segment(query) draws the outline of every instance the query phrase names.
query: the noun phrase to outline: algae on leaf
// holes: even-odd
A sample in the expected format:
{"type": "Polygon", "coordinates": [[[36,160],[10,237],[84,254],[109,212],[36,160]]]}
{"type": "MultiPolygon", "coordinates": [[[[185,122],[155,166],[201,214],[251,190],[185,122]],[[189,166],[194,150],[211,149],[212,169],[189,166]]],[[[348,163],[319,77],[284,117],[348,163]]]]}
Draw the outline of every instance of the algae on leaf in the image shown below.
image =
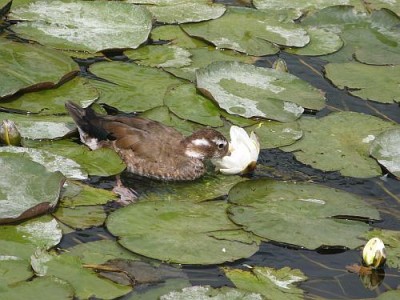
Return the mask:
{"type": "Polygon", "coordinates": [[[237,224],[242,226],[244,230],[249,231],[265,239],[286,244],[290,244],[311,249],[315,249],[321,246],[343,246],[353,249],[364,243],[359,236],[370,228],[367,224],[361,221],[351,220],[353,215],[354,219],[376,220],[380,218],[377,210],[365,202],[358,196],[342,191],[314,184],[282,182],[265,179],[240,182],[229,191],[228,199],[231,204],[228,210],[229,218],[237,224]],[[338,216],[347,216],[346,219],[334,218],[338,216]]]}

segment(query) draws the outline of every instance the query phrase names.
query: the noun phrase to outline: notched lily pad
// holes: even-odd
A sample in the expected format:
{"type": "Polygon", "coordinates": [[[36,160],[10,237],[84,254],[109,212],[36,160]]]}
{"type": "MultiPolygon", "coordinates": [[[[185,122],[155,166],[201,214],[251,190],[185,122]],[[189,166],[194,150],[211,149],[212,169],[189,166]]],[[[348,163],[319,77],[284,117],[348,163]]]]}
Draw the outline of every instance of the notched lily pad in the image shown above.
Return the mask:
{"type": "Polygon", "coordinates": [[[273,69],[263,68],[236,62],[215,62],[205,68],[196,71],[197,86],[204,94],[209,95],[224,109],[229,113],[247,117],[261,117],[286,122],[293,121],[300,117],[304,110],[302,106],[312,109],[318,110],[323,108],[325,104],[325,99],[321,91],[316,89],[304,81],[291,74],[273,69]]]}
{"type": "Polygon", "coordinates": [[[59,172],[48,172],[45,167],[27,158],[22,155],[1,153],[0,156],[0,170],[2,170],[0,174],[0,223],[8,223],[28,218],[48,212],[57,205],[61,188],[65,179],[63,175],[59,172]]]}
{"type": "Polygon", "coordinates": [[[58,51],[50,49],[37,45],[16,42],[2,38],[0,38],[0,60],[2,64],[2,72],[0,72],[0,98],[12,95],[21,90],[34,89],[40,89],[52,87],[64,79],[72,76],[79,71],[78,65],[69,57],[64,55],[58,51]]]}
{"type": "Polygon", "coordinates": [[[152,17],[148,10],[144,7],[116,1],[36,1],[24,6],[20,6],[12,11],[11,19],[24,21],[11,26],[13,31],[25,38],[35,40],[44,45],[62,49],[95,52],[108,49],[136,48],[148,38],[152,25],[152,17]]]}
{"type": "Polygon", "coordinates": [[[136,253],[153,258],[169,262],[185,264],[213,264],[231,261],[250,256],[258,250],[258,244],[257,239],[249,242],[247,238],[240,238],[241,230],[228,219],[225,212],[227,205],[222,202],[209,202],[197,204],[171,200],[163,202],[157,201],[147,201],[128,206],[111,213],[106,222],[107,228],[113,235],[118,236],[120,245],[136,253]],[[237,231],[237,235],[231,235],[232,231],[237,231]]]}
{"type": "Polygon", "coordinates": [[[270,180],[255,180],[240,183],[231,189],[228,197],[231,205],[228,210],[230,219],[245,229],[265,239],[312,249],[322,246],[345,246],[353,249],[364,243],[358,237],[369,229],[368,225],[363,222],[352,220],[361,218],[379,220],[379,214],[377,210],[363,201],[360,197],[346,192],[314,184],[282,182],[270,180]],[[346,219],[334,218],[338,216],[346,216],[346,219]]]}

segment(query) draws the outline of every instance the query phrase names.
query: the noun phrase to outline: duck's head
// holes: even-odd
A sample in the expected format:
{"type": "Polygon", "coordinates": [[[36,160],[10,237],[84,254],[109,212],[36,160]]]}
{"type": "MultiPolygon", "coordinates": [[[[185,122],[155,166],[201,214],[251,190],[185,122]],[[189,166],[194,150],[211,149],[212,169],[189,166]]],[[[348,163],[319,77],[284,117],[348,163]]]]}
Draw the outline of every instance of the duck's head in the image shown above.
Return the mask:
{"type": "Polygon", "coordinates": [[[220,158],[224,156],[228,153],[229,148],[229,144],[226,138],[219,132],[213,129],[202,129],[197,131],[183,140],[183,143],[185,147],[185,154],[189,157],[201,159],[214,158],[220,158]]]}

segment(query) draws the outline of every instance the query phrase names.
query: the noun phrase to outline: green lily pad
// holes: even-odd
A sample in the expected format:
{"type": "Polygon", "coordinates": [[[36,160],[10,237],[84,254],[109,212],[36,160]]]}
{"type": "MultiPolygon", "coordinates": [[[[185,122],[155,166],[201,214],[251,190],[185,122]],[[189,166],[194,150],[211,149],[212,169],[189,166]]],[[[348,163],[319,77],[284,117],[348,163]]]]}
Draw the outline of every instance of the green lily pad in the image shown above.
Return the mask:
{"type": "Polygon", "coordinates": [[[229,190],[237,183],[247,179],[239,176],[228,176],[207,174],[200,179],[193,182],[183,182],[161,183],[157,186],[152,188],[150,192],[140,195],[140,201],[189,201],[197,203],[217,198],[228,194],[229,190]]]}
{"type": "Polygon", "coordinates": [[[262,300],[261,295],[240,290],[228,287],[217,288],[213,288],[209,286],[193,286],[184,288],[180,291],[175,291],[168,293],[164,295],[159,298],[161,300],[180,300],[195,299],[234,300],[262,300]]]}
{"type": "Polygon", "coordinates": [[[23,282],[13,285],[8,285],[2,281],[0,284],[0,296],[4,299],[10,300],[31,299],[43,299],[50,300],[69,299],[73,299],[74,295],[74,291],[69,284],[57,278],[51,277],[42,277],[40,278],[36,278],[31,281],[23,282]]]}
{"type": "Polygon", "coordinates": [[[295,143],[281,149],[287,152],[291,151],[295,155],[296,159],[315,168],[327,171],[339,171],[342,175],[361,178],[367,178],[381,175],[381,169],[377,162],[369,156],[369,151],[370,143],[376,136],[385,131],[396,126],[396,125],[373,116],[352,112],[338,112],[319,119],[302,117],[298,122],[303,133],[303,137],[295,143]]]}
{"type": "Polygon", "coordinates": [[[96,52],[108,49],[125,48],[136,48],[141,44],[146,41],[151,30],[152,24],[151,15],[148,10],[144,7],[116,1],[37,1],[25,6],[21,6],[12,10],[11,19],[29,21],[27,22],[20,22],[10,27],[13,31],[24,38],[38,41],[42,44],[56,48],[81,51],[96,52]]]}
{"type": "Polygon", "coordinates": [[[191,285],[190,281],[186,279],[166,279],[164,282],[154,285],[153,284],[151,289],[144,291],[133,291],[130,296],[125,299],[129,300],[149,300],[158,299],[162,296],[172,291],[180,290],[191,285]]]}
{"type": "Polygon", "coordinates": [[[400,296],[400,290],[390,290],[383,293],[376,297],[377,300],[397,300],[400,296]]]}
{"type": "Polygon", "coordinates": [[[357,96],[363,99],[386,103],[400,102],[399,89],[400,79],[400,66],[373,66],[354,62],[348,63],[330,63],[325,66],[326,77],[334,83],[337,86],[342,89],[347,88],[352,95],[357,96]]]}
{"type": "Polygon", "coordinates": [[[95,205],[101,205],[113,200],[117,200],[116,194],[110,191],[98,188],[93,187],[77,182],[72,181],[68,181],[64,186],[64,190],[61,197],[61,206],[66,207],[86,206],[95,205]]]}
{"type": "Polygon", "coordinates": [[[118,236],[120,244],[131,251],[149,257],[169,262],[185,264],[213,264],[231,261],[250,256],[258,250],[258,242],[243,242],[244,238],[239,237],[248,235],[240,235],[241,230],[228,219],[225,212],[227,205],[222,202],[209,202],[198,204],[189,203],[181,201],[145,201],[128,206],[111,213],[106,222],[107,228],[113,235],[118,236]],[[232,231],[239,232],[236,236],[229,233],[232,231]]]}
{"type": "Polygon", "coordinates": [[[236,224],[242,225],[244,229],[253,233],[265,239],[283,243],[296,245],[310,249],[315,249],[323,245],[328,246],[344,246],[354,249],[364,242],[358,238],[362,233],[369,230],[369,226],[363,222],[348,219],[352,216],[356,218],[379,219],[379,214],[377,210],[363,201],[361,197],[342,191],[313,184],[301,183],[281,182],[270,180],[255,180],[239,183],[229,191],[229,201],[232,205],[228,208],[229,216],[236,224]],[[346,219],[338,219],[334,216],[346,216],[346,219]]]}
{"type": "Polygon", "coordinates": [[[44,150],[38,149],[28,148],[9,146],[0,147],[0,157],[4,157],[8,155],[7,153],[16,153],[20,155],[18,157],[27,156],[33,161],[42,165],[50,172],[54,172],[59,171],[66,177],[70,179],[76,179],[78,180],[87,179],[87,174],[81,167],[78,163],[71,159],[58,155],[49,152],[44,150]]]}
{"type": "Polygon", "coordinates": [[[31,147],[38,148],[36,151],[44,151],[53,155],[63,155],[66,159],[74,161],[82,169],[90,175],[101,176],[109,176],[121,173],[126,167],[122,160],[114,150],[103,148],[91,151],[87,146],[78,144],[67,140],[61,140],[48,143],[34,142],[25,142],[25,144],[31,147]]]}
{"type": "Polygon", "coordinates": [[[28,218],[45,213],[57,205],[61,188],[65,179],[63,175],[59,172],[48,172],[45,167],[21,155],[15,154],[6,154],[2,153],[0,156],[0,168],[2,171],[0,175],[0,223],[8,223],[28,218]]]}
{"type": "Polygon", "coordinates": [[[176,25],[166,25],[164,26],[160,26],[153,29],[151,33],[151,39],[154,41],[170,41],[171,44],[184,48],[189,49],[194,48],[207,47],[208,45],[203,40],[193,38],[188,35],[182,30],[180,26],[176,25]]]}
{"type": "Polygon", "coordinates": [[[12,2],[11,0],[0,0],[0,17],[3,17],[8,13],[11,6],[12,2]]]}
{"type": "Polygon", "coordinates": [[[201,91],[207,95],[211,95],[221,108],[225,109],[228,113],[235,114],[246,117],[260,117],[272,119],[284,122],[288,122],[293,121],[300,117],[304,110],[302,106],[309,108],[318,110],[323,108],[325,104],[325,99],[321,91],[316,89],[304,81],[288,73],[273,69],[263,68],[236,62],[215,62],[207,67],[196,72],[197,86],[201,91]]]}
{"type": "MultiPolygon", "coordinates": [[[[2,255],[0,259],[0,274],[2,274],[2,281],[0,284],[5,283],[8,285],[17,283],[18,282],[27,280],[34,275],[31,268],[29,261],[20,259],[13,256],[6,256],[2,255]]],[[[2,294],[0,286],[0,297],[2,294]]]]}
{"type": "Polygon", "coordinates": [[[23,138],[30,139],[54,139],[61,138],[69,134],[76,129],[76,126],[72,119],[68,116],[46,116],[24,115],[5,113],[0,112],[0,122],[6,119],[14,121],[18,130],[23,138]]]}
{"type": "Polygon", "coordinates": [[[69,208],[61,207],[52,215],[61,222],[72,228],[77,229],[84,229],[99,226],[103,224],[106,218],[106,214],[104,210],[103,206],[77,206],[79,207],[69,208]]]}
{"type": "Polygon", "coordinates": [[[147,8],[154,16],[158,22],[167,23],[177,23],[198,22],[206,20],[215,19],[221,16],[225,11],[225,5],[214,3],[208,0],[157,0],[159,1],[151,0],[126,0],[126,2],[140,4],[148,4],[147,8]]]}
{"type": "Polygon", "coordinates": [[[212,43],[219,48],[227,48],[252,55],[259,56],[274,54],[279,50],[274,44],[292,47],[302,47],[309,43],[310,39],[306,31],[298,25],[290,22],[284,23],[279,21],[274,15],[267,12],[248,8],[230,7],[223,16],[218,19],[207,22],[182,25],[183,30],[191,36],[200,37],[212,43]]]}
{"type": "Polygon", "coordinates": [[[299,270],[286,267],[279,270],[267,267],[257,267],[257,266],[248,271],[237,269],[223,268],[225,274],[234,284],[237,288],[260,294],[268,299],[286,299],[290,300],[299,299],[304,299],[304,291],[292,284],[304,281],[308,278],[299,270]]]}
{"type": "Polygon", "coordinates": [[[116,241],[110,240],[101,240],[97,241],[84,243],[79,244],[71,248],[68,248],[68,252],[62,255],[69,255],[78,257],[83,263],[88,264],[103,264],[110,260],[115,259],[125,259],[133,261],[140,260],[138,256],[120,246],[116,241]]]}
{"type": "Polygon", "coordinates": [[[306,29],[310,36],[310,43],[304,47],[300,48],[291,48],[285,49],[286,52],[296,54],[298,55],[315,56],[325,55],[333,53],[337,51],[343,47],[343,41],[338,34],[329,30],[325,28],[307,27],[306,29]]]}
{"type": "Polygon", "coordinates": [[[367,240],[376,237],[380,238],[383,242],[386,248],[387,258],[386,263],[389,267],[394,268],[400,269],[400,231],[389,230],[381,229],[374,229],[367,232],[362,236],[367,240]]]}
{"type": "Polygon", "coordinates": [[[214,127],[218,127],[224,125],[220,117],[219,108],[210,100],[199,94],[193,84],[184,84],[179,86],[172,88],[166,93],[164,103],[174,114],[183,119],[192,121],[204,125],[214,127]]]}
{"type": "Polygon", "coordinates": [[[27,93],[14,100],[0,102],[0,106],[6,108],[19,110],[31,113],[40,113],[41,115],[62,114],[66,114],[65,103],[68,99],[78,103],[84,107],[88,106],[98,99],[99,95],[98,91],[91,85],[87,79],[80,77],[75,77],[75,78],[56,88],[29,93],[27,93]]]}
{"type": "Polygon", "coordinates": [[[40,89],[52,87],[64,79],[71,76],[75,73],[79,71],[78,65],[69,57],[64,55],[56,50],[48,49],[39,45],[35,45],[15,42],[0,37],[0,60],[2,64],[2,71],[0,75],[0,98],[12,95],[21,90],[34,89],[40,89]]]}
{"type": "Polygon", "coordinates": [[[253,57],[246,55],[230,50],[225,49],[225,50],[216,49],[213,47],[201,47],[203,48],[192,49],[188,49],[191,54],[191,59],[192,63],[187,67],[173,68],[172,67],[164,68],[164,70],[172,74],[177,77],[189,80],[194,83],[196,79],[196,70],[206,67],[213,62],[220,61],[236,61],[250,64],[257,60],[253,57]]]}
{"type": "Polygon", "coordinates": [[[47,267],[47,276],[54,276],[67,282],[72,286],[75,291],[75,296],[81,299],[89,299],[91,296],[99,299],[113,299],[119,297],[128,293],[132,290],[132,286],[126,286],[114,283],[111,281],[98,277],[95,272],[82,266],[82,262],[76,257],[68,255],[58,255],[60,256],[55,256],[45,264],[47,267]]]}
{"type": "Polygon", "coordinates": [[[297,122],[287,123],[283,123],[272,121],[265,121],[257,124],[246,128],[246,131],[249,132],[254,131],[256,134],[260,143],[261,149],[275,148],[290,145],[294,143],[302,137],[303,133],[299,126],[297,122]]]}
{"type": "Polygon", "coordinates": [[[146,66],[162,68],[169,67],[177,67],[177,68],[190,65],[191,61],[190,56],[191,56],[190,52],[183,48],[177,46],[171,45],[147,45],[134,50],[128,50],[123,53],[131,59],[135,60],[137,64],[146,66]]]}
{"type": "Polygon", "coordinates": [[[94,80],[90,81],[100,92],[100,102],[105,103],[126,112],[139,111],[144,111],[159,106],[163,105],[164,96],[167,90],[172,86],[182,84],[184,82],[161,70],[143,66],[139,66],[133,63],[115,62],[100,62],[90,66],[89,70],[97,76],[109,81],[111,83],[94,80]]]}
{"type": "Polygon", "coordinates": [[[390,172],[397,177],[400,178],[400,127],[390,130],[386,131],[380,134],[372,143],[370,149],[370,154],[382,165],[390,172]]]}

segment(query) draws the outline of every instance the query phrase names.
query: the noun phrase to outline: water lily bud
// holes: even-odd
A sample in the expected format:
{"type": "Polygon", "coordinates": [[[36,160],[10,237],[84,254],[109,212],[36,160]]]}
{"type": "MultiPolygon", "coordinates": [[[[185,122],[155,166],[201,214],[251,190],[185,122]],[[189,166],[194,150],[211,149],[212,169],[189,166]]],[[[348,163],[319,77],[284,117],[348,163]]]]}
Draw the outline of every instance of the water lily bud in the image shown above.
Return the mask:
{"type": "Polygon", "coordinates": [[[288,72],[287,64],[286,64],[285,60],[284,60],[280,58],[276,59],[272,66],[272,68],[278,70],[282,72],[288,72]]]}
{"type": "Polygon", "coordinates": [[[19,146],[21,142],[21,136],[14,122],[10,120],[3,120],[0,126],[0,141],[6,145],[19,146]]]}
{"type": "Polygon", "coordinates": [[[364,247],[362,255],[363,257],[363,261],[366,266],[370,266],[374,268],[378,268],[383,266],[386,260],[386,255],[385,246],[382,240],[376,237],[369,240],[364,247]]]}

